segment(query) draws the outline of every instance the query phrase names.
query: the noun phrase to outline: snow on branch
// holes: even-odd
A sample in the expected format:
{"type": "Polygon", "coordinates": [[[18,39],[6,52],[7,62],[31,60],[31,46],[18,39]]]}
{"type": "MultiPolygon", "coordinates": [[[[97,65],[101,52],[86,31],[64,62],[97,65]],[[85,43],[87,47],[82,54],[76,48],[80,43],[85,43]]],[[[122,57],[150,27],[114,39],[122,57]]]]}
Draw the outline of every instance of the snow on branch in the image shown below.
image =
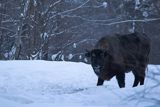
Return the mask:
{"type": "Polygon", "coordinates": [[[160,20],[160,18],[152,18],[148,19],[144,19],[130,20],[118,21],[116,22],[104,24],[106,23],[102,24],[104,23],[96,23],[94,24],[105,25],[112,25],[125,23],[132,22],[147,22],[156,21],[160,20]]]}
{"type": "Polygon", "coordinates": [[[11,16],[8,14],[0,13],[0,15],[5,16],[11,16]]]}
{"type": "Polygon", "coordinates": [[[119,16],[119,17],[109,19],[105,20],[101,20],[97,19],[98,20],[94,19],[91,19],[85,18],[81,16],[75,15],[63,15],[64,17],[68,17],[72,18],[70,17],[74,18],[78,18],[85,21],[92,22],[102,22],[100,23],[105,22],[113,21],[118,19],[122,19],[123,18],[119,16]]]}
{"type": "Polygon", "coordinates": [[[59,15],[64,14],[75,11],[81,8],[89,2],[91,0],[88,0],[79,6],[75,8],[61,12],[58,14],[61,14],[59,15]]]}
{"type": "Polygon", "coordinates": [[[82,40],[76,43],[77,44],[81,44],[85,42],[92,41],[97,41],[97,39],[85,39],[83,40],[82,40]]]}
{"type": "Polygon", "coordinates": [[[15,33],[15,31],[8,29],[10,28],[4,27],[0,27],[0,29],[6,30],[11,32],[15,33]]]}
{"type": "Polygon", "coordinates": [[[49,6],[49,8],[47,8],[47,10],[42,14],[44,15],[48,14],[49,11],[56,5],[62,1],[63,0],[59,0],[49,6]]]}

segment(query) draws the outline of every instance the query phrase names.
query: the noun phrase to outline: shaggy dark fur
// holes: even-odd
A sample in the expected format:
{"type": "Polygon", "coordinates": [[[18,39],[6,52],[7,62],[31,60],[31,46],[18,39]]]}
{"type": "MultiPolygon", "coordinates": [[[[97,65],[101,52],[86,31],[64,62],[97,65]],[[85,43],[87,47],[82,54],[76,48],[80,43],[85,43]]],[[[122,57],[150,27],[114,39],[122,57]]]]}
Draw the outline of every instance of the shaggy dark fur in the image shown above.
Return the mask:
{"type": "Polygon", "coordinates": [[[103,85],[104,80],[109,80],[113,77],[116,76],[117,81],[120,88],[125,87],[125,73],[132,71],[135,77],[133,87],[137,86],[140,82],[140,85],[143,85],[144,83],[145,76],[145,72],[147,65],[149,61],[150,44],[150,40],[147,36],[147,35],[139,33],[133,33],[131,34],[123,35],[119,35],[107,36],[100,39],[95,46],[95,48],[85,54],[86,57],[90,57],[91,61],[91,64],[94,70],[94,71],[98,77],[98,80],[97,85],[103,85]]]}

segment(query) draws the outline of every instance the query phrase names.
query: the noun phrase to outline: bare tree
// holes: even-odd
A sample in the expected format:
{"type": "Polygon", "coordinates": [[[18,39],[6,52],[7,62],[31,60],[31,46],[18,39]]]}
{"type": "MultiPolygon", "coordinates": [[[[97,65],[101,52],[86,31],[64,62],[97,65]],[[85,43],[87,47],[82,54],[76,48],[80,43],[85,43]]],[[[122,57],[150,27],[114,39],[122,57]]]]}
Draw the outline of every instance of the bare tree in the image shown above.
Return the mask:
{"type": "Polygon", "coordinates": [[[86,60],[83,53],[86,48],[92,48],[97,40],[103,36],[118,33],[130,33],[136,31],[144,32],[151,36],[151,38],[154,42],[152,43],[151,62],[159,62],[156,57],[160,57],[158,53],[159,46],[155,44],[157,44],[160,40],[158,36],[159,30],[160,20],[159,8],[160,4],[159,0],[114,0],[110,1],[106,0],[45,0],[22,0],[18,1],[8,0],[2,0],[0,3],[0,42],[0,55],[1,59],[33,59],[56,60],[62,60],[81,61],[86,62],[86,60]]]}
{"type": "Polygon", "coordinates": [[[15,25],[17,25],[17,20],[18,22],[16,15],[17,17],[17,13],[13,13],[13,11],[18,11],[18,9],[14,7],[17,6],[17,2],[12,3],[14,2],[10,0],[3,0],[1,1],[0,2],[0,59],[10,59],[12,54],[12,47],[14,39],[14,37],[16,33],[16,29],[15,25]],[[8,8],[9,7],[11,8],[8,8]]]}

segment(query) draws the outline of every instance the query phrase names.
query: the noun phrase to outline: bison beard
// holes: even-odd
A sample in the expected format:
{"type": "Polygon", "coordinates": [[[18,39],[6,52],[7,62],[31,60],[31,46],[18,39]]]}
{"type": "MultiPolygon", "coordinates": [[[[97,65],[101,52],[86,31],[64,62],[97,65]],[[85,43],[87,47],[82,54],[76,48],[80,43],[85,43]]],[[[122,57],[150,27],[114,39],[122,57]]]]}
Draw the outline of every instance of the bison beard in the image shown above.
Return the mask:
{"type": "Polygon", "coordinates": [[[116,76],[117,81],[120,88],[125,87],[125,73],[132,71],[132,74],[133,72],[135,78],[134,82],[133,87],[137,86],[138,84],[143,85],[144,83],[145,76],[145,72],[147,65],[149,61],[150,44],[150,40],[147,36],[147,35],[139,33],[133,33],[131,34],[123,35],[119,35],[107,36],[100,39],[95,46],[95,48],[85,54],[85,56],[90,58],[92,67],[95,73],[98,77],[98,80],[97,85],[103,85],[104,80],[109,80],[113,77],[116,76]]]}

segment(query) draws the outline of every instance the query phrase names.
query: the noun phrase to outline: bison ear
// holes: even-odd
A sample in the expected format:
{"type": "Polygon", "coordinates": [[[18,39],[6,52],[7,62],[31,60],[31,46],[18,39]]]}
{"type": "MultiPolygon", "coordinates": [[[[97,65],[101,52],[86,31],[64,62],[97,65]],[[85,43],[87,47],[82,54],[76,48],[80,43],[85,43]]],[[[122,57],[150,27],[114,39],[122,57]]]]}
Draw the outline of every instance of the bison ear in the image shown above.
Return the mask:
{"type": "Polygon", "coordinates": [[[85,56],[87,57],[91,57],[91,51],[87,50],[86,51],[85,56]]]}

